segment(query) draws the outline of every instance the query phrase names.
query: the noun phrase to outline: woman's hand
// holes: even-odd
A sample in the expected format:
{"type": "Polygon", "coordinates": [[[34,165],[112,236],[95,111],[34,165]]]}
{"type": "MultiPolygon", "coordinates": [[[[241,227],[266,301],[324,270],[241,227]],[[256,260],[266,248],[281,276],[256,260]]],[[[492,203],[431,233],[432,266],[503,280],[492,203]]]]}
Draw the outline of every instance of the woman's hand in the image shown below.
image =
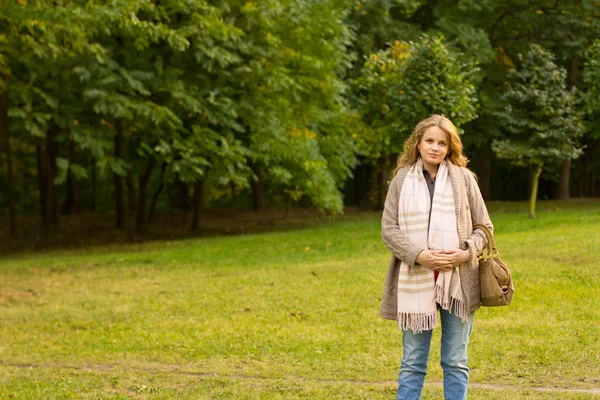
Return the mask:
{"type": "Polygon", "coordinates": [[[470,257],[469,250],[455,249],[450,250],[443,251],[435,250],[423,250],[417,257],[416,262],[425,267],[434,271],[444,272],[452,269],[468,261],[470,257]]]}
{"type": "Polygon", "coordinates": [[[451,250],[440,251],[438,257],[440,261],[446,265],[452,265],[452,268],[456,267],[469,261],[470,257],[470,253],[468,250],[456,249],[449,249],[451,250]]]}
{"type": "Polygon", "coordinates": [[[417,257],[416,262],[424,267],[434,271],[444,272],[450,270],[454,268],[448,260],[440,256],[444,253],[437,250],[423,250],[417,257]]]}

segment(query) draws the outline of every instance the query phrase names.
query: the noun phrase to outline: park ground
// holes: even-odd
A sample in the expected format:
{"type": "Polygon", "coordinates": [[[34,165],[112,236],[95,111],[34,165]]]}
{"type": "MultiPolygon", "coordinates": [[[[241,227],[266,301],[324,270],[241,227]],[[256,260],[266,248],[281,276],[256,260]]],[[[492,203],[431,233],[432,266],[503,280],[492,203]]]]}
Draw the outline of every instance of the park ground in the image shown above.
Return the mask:
{"type": "MultiPolygon", "coordinates": [[[[0,258],[0,399],[393,399],[401,351],[401,335],[392,322],[378,318],[380,295],[390,254],[380,239],[379,213],[358,213],[342,217],[307,218],[293,229],[251,234],[127,243],[17,253],[0,258]]],[[[525,203],[489,203],[501,255],[512,270],[517,290],[512,306],[478,310],[470,347],[471,386],[468,399],[600,399],[600,201],[540,202],[537,220],[528,220],[525,203]]],[[[439,364],[439,330],[435,331],[424,399],[443,399],[442,376],[439,364]]]]}

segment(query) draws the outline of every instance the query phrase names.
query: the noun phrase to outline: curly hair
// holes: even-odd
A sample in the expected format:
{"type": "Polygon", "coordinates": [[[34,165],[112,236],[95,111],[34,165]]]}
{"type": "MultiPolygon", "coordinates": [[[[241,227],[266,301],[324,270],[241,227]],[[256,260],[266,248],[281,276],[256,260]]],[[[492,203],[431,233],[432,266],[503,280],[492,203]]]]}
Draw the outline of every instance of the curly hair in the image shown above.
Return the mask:
{"type": "Polygon", "coordinates": [[[444,131],[448,135],[449,148],[445,159],[455,165],[459,166],[466,167],[469,160],[462,154],[463,146],[457,129],[453,123],[444,115],[434,114],[418,123],[411,134],[404,143],[404,148],[397,161],[397,165],[392,174],[392,177],[395,176],[400,168],[416,163],[419,157],[418,145],[421,141],[426,130],[432,126],[436,126],[444,131]]]}

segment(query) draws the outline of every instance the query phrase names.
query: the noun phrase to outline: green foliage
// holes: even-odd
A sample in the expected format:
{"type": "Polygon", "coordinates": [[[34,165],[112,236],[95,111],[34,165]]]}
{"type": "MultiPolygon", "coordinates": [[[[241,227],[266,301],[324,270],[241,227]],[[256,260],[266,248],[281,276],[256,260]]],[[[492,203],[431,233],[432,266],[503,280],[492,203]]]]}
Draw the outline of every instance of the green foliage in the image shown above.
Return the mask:
{"type": "MultiPolygon", "coordinates": [[[[435,28],[432,32],[439,32],[445,36],[448,40],[462,55],[462,57],[475,62],[479,65],[485,65],[491,63],[494,58],[494,51],[491,44],[488,29],[490,21],[494,14],[490,9],[490,5],[485,2],[480,2],[476,5],[461,1],[458,5],[451,3],[443,4],[435,8],[435,28]]],[[[481,72],[477,75],[477,80],[481,80],[482,75],[481,72]]]]}
{"type": "Polygon", "coordinates": [[[506,138],[493,141],[493,148],[498,157],[509,160],[516,165],[525,166],[529,165],[542,166],[549,164],[558,164],[564,160],[577,158],[583,152],[578,140],[584,132],[580,117],[575,108],[575,93],[566,89],[566,71],[555,64],[553,55],[538,45],[531,45],[529,51],[524,57],[520,56],[521,64],[520,69],[515,69],[509,73],[506,91],[502,97],[506,104],[504,109],[496,113],[506,134],[506,138]]]}
{"type": "Polygon", "coordinates": [[[585,114],[587,118],[591,134],[596,138],[600,138],[600,122],[598,117],[600,114],[600,40],[596,40],[594,44],[589,49],[583,73],[583,81],[587,88],[586,92],[581,93],[581,102],[583,105],[585,114]]]}
{"type": "MultiPolygon", "coordinates": [[[[206,181],[207,201],[248,193],[252,183],[262,178],[270,195],[292,194],[292,198],[309,198],[315,207],[339,212],[343,205],[341,190],[357,163],[358,152],[377,170],[402,150],[403,141],[416,122],[434,112],[446,114],[463,129],[465,146],[475,151],[501,136],[498,114],[506,114],[506,101],[518,109],[521,99],[500,98],[501,87],[518,57],[534,41],[552,51],[561,65],[569,64],[569,85],[580,87],[581,101],[592,137],[598,137],[597,46],[590,47],[600,31],[598,0],[582,0],[575,3],[515,0],[432,2],[417,0],[285,0],[209,2],[205,0],[67,1],[24,0],[3,2],[0,17],[0,69],[10,88],[8,136],[16,148],[22,149],[15,171],[37,162],[36,150],[57,145],[50,162],[56,169],[53,181],[62,197],[72,182],[99,179],[108,188],[113,175],[136,175],[150,158],[166,165],[163,181],[174,184],[206,181]],[[124,139],[124,154],[116,154],[116,137],[124,139]],[[581,64],[587,69],[578,76],[581,64]]],[[[553,146],[537,158],[573,158],[582,151],[575,143],[581,128],[575,128],[570,149],[553,146]]],[[[496,148],[511,156],[524,155],[521,144],[496,141],[496,148]]],[[[0,92],[6,87],[4,78],[0,80],[0,92]]],[[[30,181],[36,183],[35,168],[30,181]]]]}
{"type": "Polygon", "coordinates": [[[245,131],[239,135],[250,151],[250,157],[254,163],[265,170],[273,184],[280,186],[289,192],[307,194],[317,208],[341,212],[343,205],[340,188],[349,175],[355,160],[354,144],[346,127],[349,113],[344,97],[346,86],[340,76],[350,63],[345,49],[350,34],[343,21],[345,8],[337,2],[287,1],[276,7],[269,3],[254,3],[249,10],[246,3],[241,7],[238,25],[245,29],[246,47],[242,49],[243,60],[235,77],[237,84],[232,82],[240,119],[245,131]]]}
{"type": "Polygon", "coordinates": [[[364,64],[370,55],[389,46],[392,40],[396,39],[411,40],[416,40],[422,32],[417,22],[412,19],[418,10],[425,6],[427,2],[419,0],[379,0],[375,1],[369,0],[353,0],[347,22],[350,29],[355,33],[353,38],[352,45],[354,67],[350,73],[351,78],[358,76],[364,64]]]}
{"type": "MultiPolygon", "coordinates": [[[[0,32],[0,69],[20,64],[24,67],[14,71],[11,99],[11,133],[22,140],[42,144],[52,126],[56,125],[61,133],[56,139],[60,144],[74,143],[80,153],[90,154],[103,176],[111,174],[124,175],[147,157],[167,163],[167,179],[192,183],[212,174],[211,183],[218,192],[220,187],[248,188],[253,175],[248,163],[253,162],[266,168],[269,180],[282,191],[289,190],[308,195],[318,208],[341,211],[343,205],[340,190],[355,162],[355,146],[346,127],[351,113],[344,97],[346,86],[342,78],[351,57],[346,50],[352,36],[344,21],[348,4],[333,0],[325,2],[274,0],[257,3],[242,1],[210,4],[204,1],[185,2],[170,0],[159,3],[145,0],[120,2],[60,3],[54,7],[42,2],[23,2],[11,5],[2,16],[7,32],[0,32]],[[116,135],[123,135],[126,142],[143,150],[115,157],[112,144],[116,135]]],[[[81,180],[87,177],[76,165],[61,155],[57,162],[58,174],[54,184],[64,184],[69,170],[81,180]]]]}
{"type": "Polygon", "coordinates": [[[356,88],[361,100],[359,111],[368,127],[361,141],[368,155],[374,157],[384,154],[399,154],[402,150],[403,142],[419,121],[434,113],[446,114],[458,127],[476,117],[476,103],[475,87],[470,80],[477,68],[474,64],[463,60],[460,54],[450,49],[441,37],[432,37],[424,35],[418,42],[405,42],[397,41],[389,48],[372,55],[363,70],[362,76],[356,80],[356,88]]]}

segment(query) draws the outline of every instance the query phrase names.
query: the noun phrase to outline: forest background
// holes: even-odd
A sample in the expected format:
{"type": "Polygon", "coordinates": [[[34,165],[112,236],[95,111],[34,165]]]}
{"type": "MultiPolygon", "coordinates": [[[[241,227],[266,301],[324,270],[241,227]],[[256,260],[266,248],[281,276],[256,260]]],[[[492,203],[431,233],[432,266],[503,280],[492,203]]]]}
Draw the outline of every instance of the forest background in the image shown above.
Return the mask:
{"type": "Polygon", "coordinates": [[[58,222],[79,216],[94,228],[98,221],[140,237],[153,228],[202,231],[203,221],[225,210],[310,209],[338,213],[351,209],[377,209],[382,206],[391,170],[407,136],[418,121],[433,113],[444,113],[460,128],[466,152],[486,200],[532,200],[530,216],[535,216],[534,199],[596,197],[600,192],[598,152],[600,143],[600,1],[461,0],[457,1],[382,0],[378,1],[330,0],[195,1],[191,0],[72,1],[0,0],[0,205],[1,235],[9,245],[34,238],[43,244],[60,234],[73,237],[81,234],[67,231],[58,222]],[[156,219],[161,213],[171,218],[156,219]]]}

